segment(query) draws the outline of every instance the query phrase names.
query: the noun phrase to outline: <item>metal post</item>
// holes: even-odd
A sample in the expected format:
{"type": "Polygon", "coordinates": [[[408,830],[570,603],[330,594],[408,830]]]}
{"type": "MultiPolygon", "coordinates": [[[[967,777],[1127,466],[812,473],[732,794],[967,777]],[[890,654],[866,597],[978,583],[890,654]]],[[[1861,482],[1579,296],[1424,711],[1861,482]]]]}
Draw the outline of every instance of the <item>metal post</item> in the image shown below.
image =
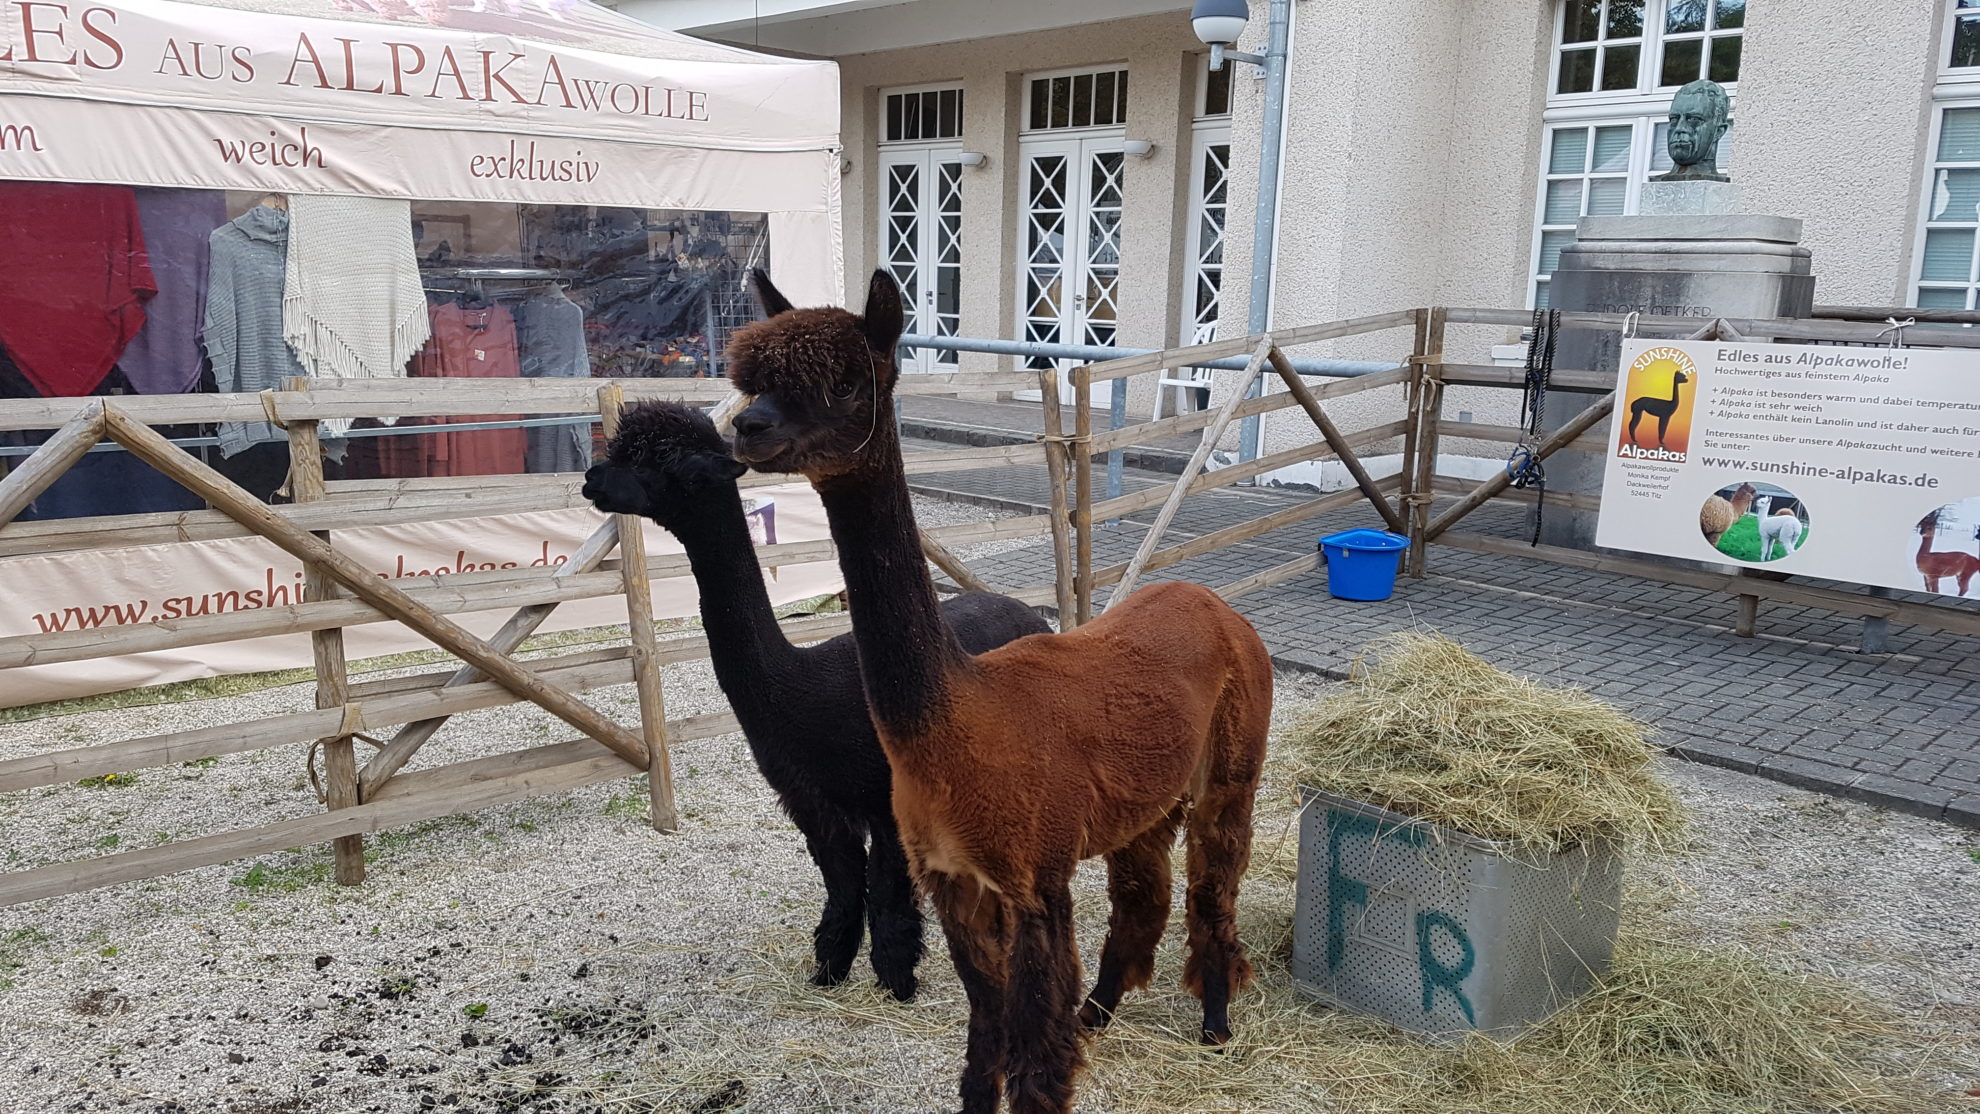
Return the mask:
{"type": "MultiPolygon", "coordinates": [[[[1110,404],[1109,428],[1116,431],[1125,427],[1128,383],[1127,378],[1117,378],[1112,381],[1110,404]]],[[[1107,458],[1107,499],[1120,497],[1122,486],[1124,467],[1124,452],[1121,448],[1109,451],[1107,458]]],[[[1113,525],[1119,520],[1110,520],[1109,525],[1113,525]]]]}
{"type": "MultiPolygon", "coordinates": [[[[1274,269],[1274,251],[1284,125],[1286,72],[1289,43],[1292,0],[1271,0],[1268,43],[1264,56],[1266,90],[1261,129],[1249,299],[1248,334],[1256,336],[1268,329],[1274,269]]],[[[1250,461],[1258,457],[1262,417],[1254,415],[1243,419],[1240,435],[1240,461],[1250,461]]],[[[1262,382],[1253,389],[1262,390],[1262,382]]]]}

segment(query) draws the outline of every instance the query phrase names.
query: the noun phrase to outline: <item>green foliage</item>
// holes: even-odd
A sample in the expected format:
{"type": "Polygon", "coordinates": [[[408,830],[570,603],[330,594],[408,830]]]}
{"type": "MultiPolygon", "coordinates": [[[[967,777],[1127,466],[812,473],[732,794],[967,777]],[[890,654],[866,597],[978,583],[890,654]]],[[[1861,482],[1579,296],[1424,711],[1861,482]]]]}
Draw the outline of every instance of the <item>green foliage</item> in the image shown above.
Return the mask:
{"type": "Polygon", "coordinates": [[[91,788],[126,788],[140,783],[140,776],[134,772],[114,773],[83,779],[77,783],[80,787],[91,788]]]}
{"type": "MultiPolygon", "coordinates": [[[[1760,542],[1757,517],[1750,514],[1740,518],[1721,536],[1716,548],[1723,554],[1736,560],[1755,563],[1760,563],[1760,542]]],[[[1796,551],[1806,547],[1812,532],[1812,524],[1805,523],[1796,551]]],[[[1780,560],[1785,554],[1782,546],[1777,546],[1768,563],[1780,560]]]]}
{"type": "Polygon", "coordinates": [[[485,1017],[489,1009],[488,1003],[483,1002],[475,1002],[463,1007],[463,1012],[466,1017],[477,1020],[485,1017]]]}
{"type": "Polygon", "coordinates": [[[624,819],[645,820],[648,815],[649,794],[645,774],[635,780],[633,791],[611,795],[601,810],[605,816],[624,819]]]}

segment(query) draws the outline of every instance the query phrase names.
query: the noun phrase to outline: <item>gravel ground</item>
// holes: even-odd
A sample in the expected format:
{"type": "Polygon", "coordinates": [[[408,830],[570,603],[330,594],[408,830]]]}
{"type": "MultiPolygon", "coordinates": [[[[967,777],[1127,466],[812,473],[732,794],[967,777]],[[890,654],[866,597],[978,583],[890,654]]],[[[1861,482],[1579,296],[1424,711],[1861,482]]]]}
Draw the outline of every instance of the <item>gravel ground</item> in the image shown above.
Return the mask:
{"type": "MultiPolygon", "coordinates": [[[[369,839],[370,880],[351,890],[330,883],[326,849],[310,848],[2,910],[0,923],[0,1112],[140,1110],[174,1114],[295,1114],[420,1111],[933,1111],[952,1104],[966,1008],[933,929],[921,998],[901,1006],[861,982],[825,992],[807,986],[809,935],[823,891],[800,839],[757,776],[739,735],[679,746],[675,758],[683,832],[663,837],[646,826],[644,789],[627,781],[428,823],[369,839]]],[[[1861,983],[1937,1038],[1916,1068],[1951,1089],[1980,1085],[1980,951],[1970,917],[1980,905],[1980,840],[1975,833],[1675,762],[1666,769],[1698,812],[1699,846],[1689,858],[1637,871],[1638,896],[1667,908],[1677,932],[1861,983]]],[[[0,798],[10,870],[314,811],[298,746],[143,772],[131,783],[49,788],[0,798]]],[[[1177,1109],[1141,1075],[1151,1045],[1188,1030],[1195,1004],[1177,986],[1179,932],[1170,932],[1155,989],[1131,998],[1081,1089],[1081,1112],[1177,1109]]],[[[310,689],[294,686],[225,699],[0,725],[0,757],[303,708],[310,689]]],[[[1262,996],[1287,994],[1277,940],[1291,911],[1283,877],[1291,787],[1273,783],[1264,792],[1245,925],[1261,966],[1262,996]]],[[[450,762],[565,737],[569,729],[531,708],[501,708],[460,717],[421,759],[450,762]]],[[[1236,1060],[1201,1060],[1192,1110],[1293,1110],[1258,1098],[1255,1080],[1219,1082],[1236,1060]]],[[[684,716],[721,706],[705,663],[668,668],[669,712],[684,716]]],[[[1104,926],[1104,874],[1091,863],[1078,880],[1082,947],[1092,955],[1104,926]]],[[[1310,675],[1281,676],[1280,711],[1329,687],[1310,675]]],[[[603,708],[629,718],[636,699],[629,685],[594,694],[603,708]]],[[[936,507],[925,521],[979,518],[981,509],[936,507]]],[[[1233,1011],[1242,1041],[1247,1009],[1242,998],[1233,1011]]]]}

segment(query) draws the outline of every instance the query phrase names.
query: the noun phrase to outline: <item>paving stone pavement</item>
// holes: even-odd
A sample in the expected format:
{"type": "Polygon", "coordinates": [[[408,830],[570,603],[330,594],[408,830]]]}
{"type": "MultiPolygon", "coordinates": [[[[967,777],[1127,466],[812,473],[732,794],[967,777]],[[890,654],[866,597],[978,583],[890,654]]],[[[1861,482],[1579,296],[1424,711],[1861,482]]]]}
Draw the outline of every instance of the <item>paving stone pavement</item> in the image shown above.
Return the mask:
{"type": "MultiPolygon", "coordinates": [[[[1980,828],[1980,639],[1893,625],[1884,655],[1858,653],[1859,620],[1820,610],[1763,602],[1757,638],[1734,635],[1735,600],[1728,595],[1440,546],[1432,548],[1426,579],[1403,580],[1387,602],[1353,603],[1328,597],[1323,570],[1236,600],[1281,665],[1343,676],[1357,651],[1375,636],[1405,628],[1442,631],[1502,667],[1533,677],[1579,685],[1656,725],[1658,743],[1686,758],[1929,817],[1980,828]]],[[[1312,551],[1318,536],[1348,527],[1381,525],[1373,510],[1362,504],[1149,574],[1141,582],[1180,578],[1219,586],[1312,551]]],[[[1025,510],[1044,510],[1048,491],[1043,467],[994,469],[913,477],[915,488],[926,493],[1025,510]]],[[[1163,541],[1167,546],[1295,504],[1311,495],[1276,489],[1226,489],[1189,497],[1163,541]]],[[[992,584],[1010,588],[1051,582],[1051,548],[1041,543],[984,558],[972,567],[992,584]]],[[[1157,512],[1150,510],[1095,533],[1095,568],[1130,559],[1157,512]]],[[[1491,506],[1466,519],[1467,530],[1521,538],[1524,518],[1517,508],[1491,506]]],[[[1137,491],[1175,478],[1130,470],[1123,489],[1137,491]]]]}

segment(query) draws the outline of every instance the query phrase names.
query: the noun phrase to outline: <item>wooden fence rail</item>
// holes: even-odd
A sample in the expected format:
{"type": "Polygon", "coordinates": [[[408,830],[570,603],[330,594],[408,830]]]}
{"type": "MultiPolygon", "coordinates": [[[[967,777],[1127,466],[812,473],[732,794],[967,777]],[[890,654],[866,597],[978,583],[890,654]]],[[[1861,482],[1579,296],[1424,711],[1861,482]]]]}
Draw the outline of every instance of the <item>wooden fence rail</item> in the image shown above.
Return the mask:
{"type": "MultiPolygon", "coordinates": [[[[62,428],[0,481],[0,557],[258,535],[304,562],[306,597],[295,605],[113,627],[0,637],[0,671],[276,634],[311,633],[317,683],[315,710],[0,760],[0,792],[312,741],[323,756],[325,813],[80,861],[0,874],[0,905],[318,842],[333,843],[337,881],[353,885],[363,877],[362,835],[382,828],[647,772],[653,825],[675,828],[669,746],[735,730],[728,713],[667,719],[659,667],[708,657],[707,639],[695,634],[662,638],[652,625],[651,579],[690,575],[686,555],[647,556],[629,520],[607,518],[571,559],[560,566],[380,580],[337,549],[337,530],[585,506],[580,475],[324,482],[316,424],[331,417],[599,412],[609,424],[629,401],[657,398],[716,404],[730,398],[726,384],[688,380],[572,381],[347,381],[244,396],[138,396],[106,400],[11,400],[0,402],[0,429],[62,428]],[[206,500],[213,510],[45,522],[12,522],[14,516],[105,436],[206,500]],[[152,430],[149,425],[266,419],[270,406],[290,431],[292,504],[266,506],[152,430]],[[404,767],[453,715],[522,702],[537,704],[584,733],[580,740],[407,772],[404,767]],[[454,668],[408,677],[353,682],[344,659],[342,629],[382,621],[402,622],[461,660],[454,668]],[[628,598],[630,646],[562,653],[521,663],[514,653],[561,602],[620,595],[628,598]],[[629,728],[591,706],[578,694],[629,682],[639,688],[639,722],[629,728]],[[449,616],[507,609],[512,612],[501,630],[484,641],[449,616]],[[401,729],[361,766],[352,740],[391,729],[401,729]]],[[[1030,516],[928,530],[926,545],[947,574],[965,584],[981,584],[948,547],[1050,533],[1049,515],[1030,516]]],[[[1033,444],[913,454],[909,472],[943,472],[1043,461],[1047,447],[1033,444]]],[[[902,388],[908,394],[994,393],[1034,382],[1030,373],[923,375],[902,388]]],[[[758,546],[756,558],[768,567],[833,559],[829,539],[758,546]]],[[[794,642],[816,641],[851,629],[845,615],[783,623],[794,642]]],[[[1043,584],[1009,593],[1034,603],[1049,602],[1057,589],[1043,584]]],[[[751,474],[744,487],[789,482],[789,478],[751,474]]]]}

